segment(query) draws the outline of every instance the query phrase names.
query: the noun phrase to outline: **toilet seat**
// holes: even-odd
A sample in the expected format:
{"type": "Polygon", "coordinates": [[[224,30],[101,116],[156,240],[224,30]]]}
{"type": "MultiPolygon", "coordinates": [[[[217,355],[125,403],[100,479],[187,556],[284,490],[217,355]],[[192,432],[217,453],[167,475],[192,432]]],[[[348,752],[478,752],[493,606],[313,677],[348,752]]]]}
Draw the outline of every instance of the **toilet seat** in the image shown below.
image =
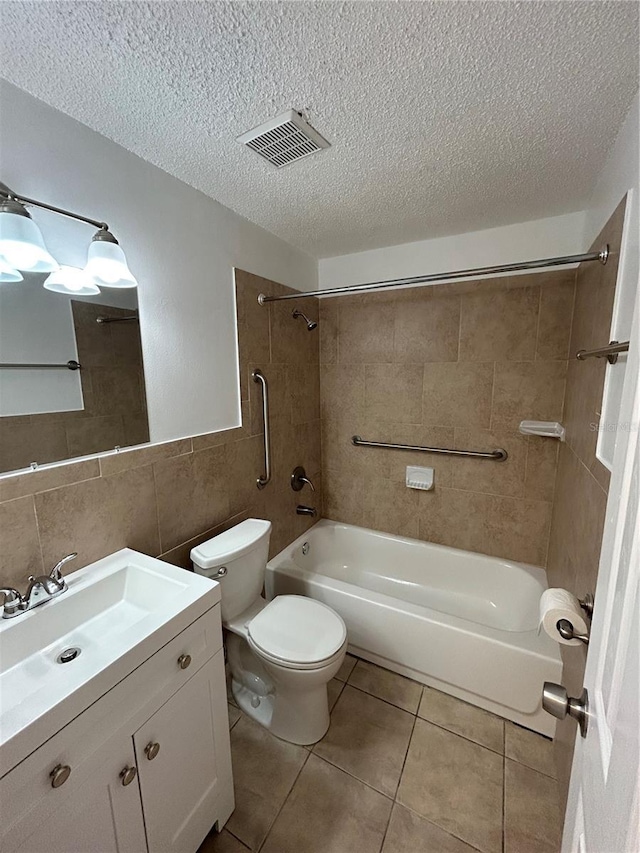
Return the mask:
{"type": "Polygon", "coordinates": [[[343,652],[347,637],[346,627],[341,617],[327,605],[303,596],[285,595],[276,597],[246,624],[247,640],[255,652],[273,663],[289,668],[300,669],[316,669],[328,665],[343,652]]]}

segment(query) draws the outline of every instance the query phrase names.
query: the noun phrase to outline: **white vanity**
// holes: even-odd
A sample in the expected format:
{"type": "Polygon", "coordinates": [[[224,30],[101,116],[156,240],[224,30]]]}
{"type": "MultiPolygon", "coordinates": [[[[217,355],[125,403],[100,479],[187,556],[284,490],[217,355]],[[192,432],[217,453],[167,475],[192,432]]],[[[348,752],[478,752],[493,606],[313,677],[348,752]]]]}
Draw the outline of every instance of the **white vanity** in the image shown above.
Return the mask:
{"type": "Polygon", "coordinates": [[[0,620],[0,848],[5,853],[159,853],[163,851],[194,853],[215,822],[221,829],[234,808],[220,612],[220,587],[207,579],[126,549],[67,576],[68,592],[14,619],[0,620]]]}

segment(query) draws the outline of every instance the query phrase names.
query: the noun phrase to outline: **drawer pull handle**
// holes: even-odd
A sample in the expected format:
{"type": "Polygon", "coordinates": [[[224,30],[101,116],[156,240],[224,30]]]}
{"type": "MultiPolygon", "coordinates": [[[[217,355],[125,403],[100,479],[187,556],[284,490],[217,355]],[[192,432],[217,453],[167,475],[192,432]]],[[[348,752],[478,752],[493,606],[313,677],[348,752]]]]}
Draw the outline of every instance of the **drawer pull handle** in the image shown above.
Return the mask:
{"type": "Polygon", "coordinates": [[[160,750],[160,745],[156,742],[151,742],[147,744],[144,750],[148,760],[152,760],[156,758],[160,750]]]}
{"type": "Polygon", "coordinates": [[[57,788],[63,785],[67,780],[71,774],[71,770],[70,766],[58,764],[50,773],[51,785],[53,788],[57,788]]]}
{"type": "Polygon", "coordinates": [[[136,779],[137,772],[137,768],[134,766],[125,766],[119,775],[123,786],[127,786],[136,779]]]}
{"type": "Polygon", "coordinates": [[[192,660],[191,656],[187,654],[182,654],[178,659],[178,663],[179,667],[183,670],[187,669],[190,665],[192,660]]]}

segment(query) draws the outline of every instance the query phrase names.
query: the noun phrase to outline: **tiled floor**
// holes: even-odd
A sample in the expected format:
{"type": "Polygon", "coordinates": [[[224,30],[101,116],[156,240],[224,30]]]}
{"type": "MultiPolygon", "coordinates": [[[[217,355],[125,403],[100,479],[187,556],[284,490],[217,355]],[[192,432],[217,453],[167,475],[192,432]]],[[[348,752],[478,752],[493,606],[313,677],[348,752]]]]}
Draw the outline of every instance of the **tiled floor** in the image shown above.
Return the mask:
{"type": "Polygon", "coordinates": [[[230,704],[229,710],[237,808],[221,834],[211,833],[199,853],[365,853],[557,853],[561,840],[551,741],[467,704],[349,655],[330,686],[331,726],[323,740],[309,749],[280,741],[230,704]]]}

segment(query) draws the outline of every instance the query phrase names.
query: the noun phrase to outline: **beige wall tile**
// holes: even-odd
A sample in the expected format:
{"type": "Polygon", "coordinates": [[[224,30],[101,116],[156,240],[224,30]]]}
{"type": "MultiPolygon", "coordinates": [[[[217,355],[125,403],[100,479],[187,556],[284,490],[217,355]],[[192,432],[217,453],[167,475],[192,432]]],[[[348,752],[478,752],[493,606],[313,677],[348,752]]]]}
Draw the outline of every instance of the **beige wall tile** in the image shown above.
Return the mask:
{"type": "Polygon", "coordinates": [[[19,586],[21,593],[30,575],[40,575],[43,571],[43,560],[40,545],[33,496],[27,496],[0,504],[0,584],[10,586],[19,586]]]}
{"type": "Polygon", "coordinates": [[[68,451],[65,424],[61,422],[33,422],[23,423],[12,418],[6,423],[0,418],[0,471],[11,471],[29,467],[32,461],[42,464],[67,459],[69,455],[68,451]]]}
{"type": "Polygon", "coordinates": [[[517,362],[496,362],[495,369],[491,422],[492,428],[516,429],[522,419],[562,421],[567,363],[562,361],[534,362],[517,362]]]}
{"type": "Polygon", "coordinates": [[[150,465],[107,477],[101,477],[35,495],[36,509],[44,562],[52,565],[68,552],[77,551],[79,556],[72,566],[75,570],[126,546],[153,556],[160,552],[153,473],[150,465]]]}
{"type": "MultiPolygon", "coordinates": [[[[385,442],[434,447],[454,447],[454,429],[450,427],[425,426],[421,424],[404,424],[393,421],[374,421],[367,425],[367,437],[385,442]]],[[[406,480],[406,466],[433,467],[436,487],[451,486],[452,476],[457,460],[450,456],[426,453],[419,451],[377,450],[380,462],[384,457],[386,468],[384,476],[396,482],[404,484],[406,480]]]]}
{"type": "MultiPolygon", "coordinates": [[[[308,330],[306,324],[302,318],[294,319],[292,315],[296,309],[301,311],[314,321],[318,321],[319,315],[319,307],[318,300],[313,297],[276,303],[270,303],[268,307],[270,319],[271,353],[271,361],[279,363],[319,363],[319,329],[308,330]]],[[[295,291],[287,289],[291,294],[295,291]]]]}
{"type": "Polygon", "coordinates": [[[323,418],[360,418],[364,415],[365,383],[365,366],[349,364],[331,364],[322,366],[320,373],[321,401],[321,412],[323,418]]]}
{"type": "Polygon", "coordinates": [[[499,448],[507,450],[508,458],[504,461],[497,461],[489,459],[456,458],[451,466],[452,474],[451,484],[453,488],[514,497],[524,497],[527,450],[526,439],[512,430],[494,430],[468,429],[456,427],[453,447],[462,449],[489,451],[499,448]]]}
{"type": "Polygon", "coordinates": [[[393,358],[393,345],[395,314],[394,305],[390,302],[372,302],[364,300],[358,305],[343,300],[339,307],[339,324],[338,357],[340,363],[378,363],[391,362],[393,358]]]}
{"type": "Polygon", "coordinates": [[[111,415],[86,418],[67,424],[66,428],[69,457],[76,457],[98,453],[102,451],[113,450],[116,446],[121,447],[126,445],[125,429],[122,415],[111,415]]]}
{"type": "Polygon", "coordinates": [[[429,292],[429,287],[412,290],[414,295],[410,298],[406,296],[398,300],[395,306],[394,341],[394,361],[404,363],[414,363],[456,361],[458,357],[458,348],[460,317],[460,297],[456,295],[448,296],[444,295],[434,296],[429,292]]]}
{"type": "Polygon", "coordinates": [[[321,364],[334,364],[338,359],[338,304],[336,300],[332,299],[320,299],[319,320],[320,347],[319,356],[321,364]]]}
{"type": "Polygon", "coordinates": [[[159,461],[153,465],[158,508],[158,518],[162,552],[167,551],[204,530],[211,528],[230,516],[228,489],[230,471],[226,448],[221,446],[194,453],[159,461]]]}
{"type": "Polygon", "coordinates": [[[553,501],[559,448],[560,442],[554,439],[530,436],[526,439],[527,453],[525,484],[525,497],[537,500],[553,501]]]}
{"type": "Polygon", "coordinates": [[[493,363],[431,363],[424,366],[423,405],[423,423],[436,425],[469,427],[473,426],[489,428],[491,419],[491,405],[493,381],[493,363]]]}
{"type": "Polygon", "coordinates": [[[142,467],[163,459],[182,455],[191,452],[191,439],[180,439],[160,444],[136,449],[126,450],[100,457],[99,462],[102,475],[107,476],[138,467],[142,467]]]}
{"type": "Polygon", "coordinates": [[[401,536],[406,536],[414,538],[418,537],[419,527],[417,514],[418,502],[418,495],[416,490],[407,488],[404,482],[395,482],[390,480],[378,478],[367,478],[365,484],[363,506],[362,522],[365,527],[401,536]]]}
{"type": "Polygon", "coordinates": [[[563,360],[569,358],[569,350],[575,289],[575,280],[576,274],[573,269],[563,274],[562,280],[556,279],[550,283],[540,287],[540,305],[535,360],[563,360]]]}
{"type": "Polygon", "coordinates": [[[76,482],[100,476],[100,465],[98,459],[91,459],[72,462],[54,467],[29,471],[25,473],[0,479],[0,502],[11,500],[27,495],[56,488],[76,482]]]}
{"type": "Polygon", "coordinates": [[[414,364],[366,364],[365,369],[365,414],[367,418],[391,419],[404,423],[420,423],[422,416],[423,365],[414,364]]]}
{"type": "Polygon", "coordinates": [[[460,360],[482,362],[501,360],[520,361],[534,359],[535,352],[540,292],[539,287],[512,287],[506,286],[499,290],[481,290],[461,296],[460,349],[460,360]]]}
{"type": "Polygon", "coordinates": [[[291,411],[291,419],[293,424],[300,424],[320,420],[320,385],[318,365],[313,363],[302,363],[300,364],[288,364],[287,369],[287,386],[290,399],[291,411]]]}
{"type": "Polygon", "coordinates": [[[352,524],[361,525],[363,520],[364,481],[361,475],[351,475],[329,469],[323,471],[323,516],[332,519],[352,524]]]}
{"type": "Polygon", "coordinates": [[[243,521],[250,516],[246,512],[242,512],[226,520],[223,523],[203,532],[189,540],[170,550],[159,555],[159,559],[185,569],[192,570],[193,566],[191,560],[190,553],[193,548],[206,541],[220,534],[243,521]]]}

